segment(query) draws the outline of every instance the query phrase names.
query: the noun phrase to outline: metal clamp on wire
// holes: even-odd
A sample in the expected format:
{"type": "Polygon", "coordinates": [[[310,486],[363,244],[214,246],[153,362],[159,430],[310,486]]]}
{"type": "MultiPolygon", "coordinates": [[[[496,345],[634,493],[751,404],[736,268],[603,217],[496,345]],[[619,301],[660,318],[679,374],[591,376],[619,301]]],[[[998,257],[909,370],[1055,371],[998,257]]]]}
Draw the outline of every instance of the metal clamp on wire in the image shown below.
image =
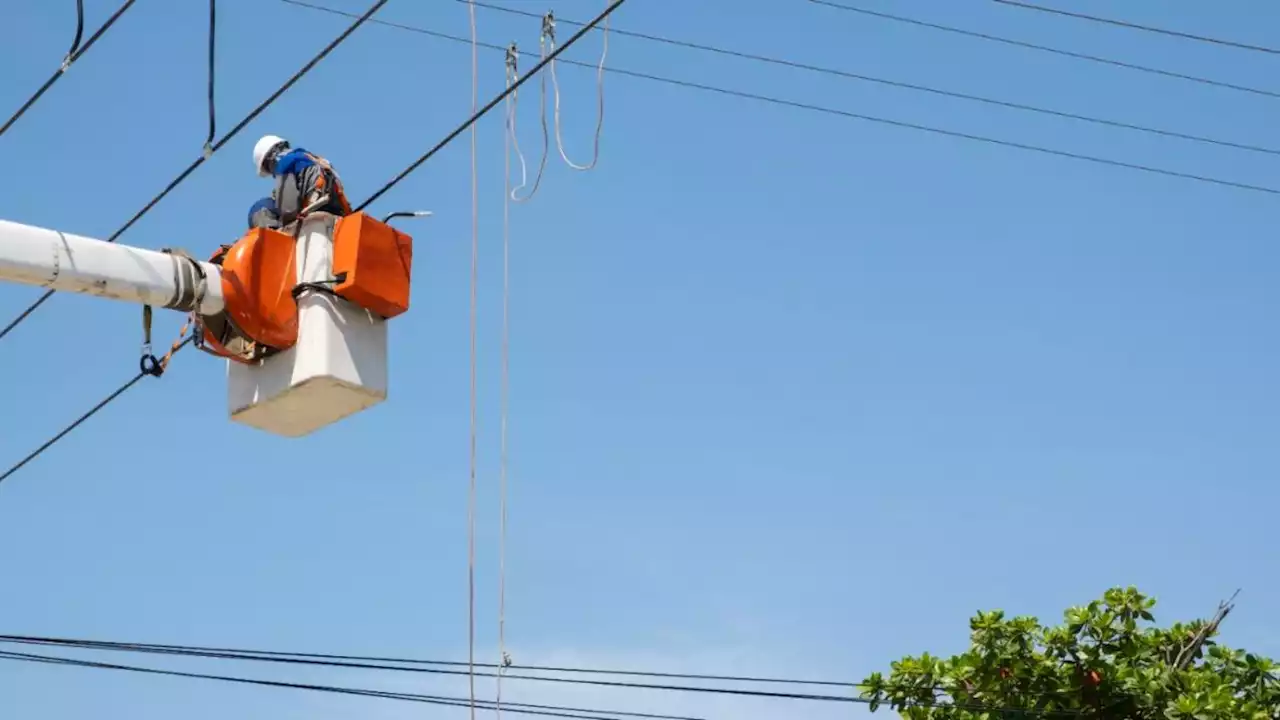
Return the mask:
{"type": "Polygon", "coordinates": [[[153,354],[151,341],[152,315],[153,311],[151,305],[143,305],[143,318],[144,340],[141,350],[141,355],[139,363],[139,369],[142,374],[159,377],[163,374],[164,369],[159,359],[153,354]]]}

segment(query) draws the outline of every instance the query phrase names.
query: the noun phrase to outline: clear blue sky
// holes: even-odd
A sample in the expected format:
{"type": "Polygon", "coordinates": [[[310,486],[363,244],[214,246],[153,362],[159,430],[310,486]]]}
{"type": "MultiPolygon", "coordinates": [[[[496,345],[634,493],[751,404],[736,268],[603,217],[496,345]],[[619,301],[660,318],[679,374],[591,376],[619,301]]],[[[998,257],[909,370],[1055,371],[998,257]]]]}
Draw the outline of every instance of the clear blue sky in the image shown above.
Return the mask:
{"type": "MultiPolygon", "coordinates": [[[[554,154],[540,195],[512,212],[513,309],[508,639],[516,661],[860,678],[906,653],[961,649],[974,610],[997,607],[1050,619],[1120,583],[1158,595],[1160,620],[1203,616],[1236,587],[1245,588],[1225,640],[1280,656],[1274,479],[1280,474],[1275,214],[1280,198],[1120,170],[610,76],[601,163],[592,174],[571,173],[554,154]]],[[[418,224],[413,311],[393,324],[392,397],[379,408],[301,440],[278,439],[228,422],[222,363],[185,352],[162,380],[147,380],[0,488],[0,632],[451,658],[466,657],[470,210],[468,142],[464,136],[379,202],[377,210],[432,208],[437,217],[418,224]]],[[[142,1],[0,142],[0,218],[105,238],[197,156],[204,136],[204,4],[142,1]]],[[[1280,102],[861,17],[792,0],[631,0],[616,26],[1241,142],[1274,145],[1280,102]]],[[[123,243],[206,252],[240,234],[247,206],[268,189],[251,171],[250,148],[261,133],[278,133],[333,160],[356,199],[373,191],[470,113],[469,49],[389,27],[366,26],[122,238],[123,243]]],[[[1276,158],[1097,127],[612,37],[609,64],[859,112],[1275,186],[1276,158]]],[[[7,386],[0,440],[6,467],[135,372],[140,330],[137,307],[60,294],[0,346],[7,386]]],[[[0,715],[37,719],[463,717],[465,711],[68,669],[0,664],[0,715]]],[[[874,8],[1276,90],[1279,59],[966,0],[850,0],[874,8]]],[[[480,124],[481,219],[478,654],[496,655],[502,127],[497,113],[480,124]]],[[[219,126],[225,131],[346,25],[343,19],[270,0],[230,0],[220,7],[219,126]]],[[[73,2],[10,2],[0,52],[0,115],[19,105],[61,59],[73,31],[73,2]]],[[[1088,1],[1071,7],[1256,43],[1280,45],[1280,12],[1268,2],[1088,1]]],[[[752,718],[835,716],[831,709],[520,687],[520,699],[752,718]]],[[[563,67],[565,136],[575,160],[589,154],[594,105],[592,72],[563,67]]],[[[466,35],[467,10],[456,2],[392,0],[379,17],[466,35]]],[[[229,665],[218,670],[462,694],[462,683],[229,665]]],[[[537,22],[479,11],[480,38],[536,51],[537,22]]],[[[533,162],[539,149],[536,83],[522,95],[521,141],[533,162]]],[[[482,51],[482,97],[502,88],[502,54],[482,51]]],[[[5,320],[39,295],[37,289],[0,287],[5,320]]],[[[604,0],[558,0],[560,16],[586,20],[604,0]]],[[[568,54],[587,63],[599,56],[598,36],[568,54]]],[[[116,4],[88,1],[93,28],[116,4]]],[[[176,332],[180,318],[161,316],[157,334],[176,332]]],[[[326,0],[360,12],[361,0],[326,0]]]]}

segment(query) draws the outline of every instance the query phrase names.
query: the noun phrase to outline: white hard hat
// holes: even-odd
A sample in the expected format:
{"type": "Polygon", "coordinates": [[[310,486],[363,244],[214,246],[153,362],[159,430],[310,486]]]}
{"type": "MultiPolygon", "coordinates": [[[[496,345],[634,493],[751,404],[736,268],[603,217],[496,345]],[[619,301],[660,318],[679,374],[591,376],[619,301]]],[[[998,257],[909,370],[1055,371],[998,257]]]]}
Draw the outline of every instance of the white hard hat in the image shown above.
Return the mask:
{"type": "Polygon", "coordinates": [[[255,145],[253,151],[253,157],[256,173],[262,177],[268,177],[270,174],[264,166],[270,152],[277,147],[281,145],[288,145],[288,142],[283,138],[273,135],[264,135],[255,145]]]}

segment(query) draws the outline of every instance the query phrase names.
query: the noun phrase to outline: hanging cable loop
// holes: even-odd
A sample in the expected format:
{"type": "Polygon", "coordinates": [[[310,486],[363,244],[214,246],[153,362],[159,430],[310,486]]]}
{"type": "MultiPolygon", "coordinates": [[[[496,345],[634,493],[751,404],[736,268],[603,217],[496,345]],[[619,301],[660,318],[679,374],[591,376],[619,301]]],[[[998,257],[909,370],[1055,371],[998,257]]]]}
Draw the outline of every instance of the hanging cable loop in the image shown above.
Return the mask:
{"type": "MultiPolygon", "coordinates": [[[[554,122],[557,149],[563,160],[571,169],[579,171],[588,171],[594,168],[598,162],[600,153],[600,144],[604,115],[604,83],[605,63],[608,51],[609,19],[607,15],[602,22],[603,43],[602,52],[597,69],[598,114],[594,137],[592,159],[588,164],[582,165],[576,163],[569,158],[564,148],[560,107],[560,90],[555,60],[551,61],[549,66],[554,95],[554,122]]],[[[543,33],[554,51],[555,45],[555,20],[552,12],[548,12],[543,21],[543,33]]]]}

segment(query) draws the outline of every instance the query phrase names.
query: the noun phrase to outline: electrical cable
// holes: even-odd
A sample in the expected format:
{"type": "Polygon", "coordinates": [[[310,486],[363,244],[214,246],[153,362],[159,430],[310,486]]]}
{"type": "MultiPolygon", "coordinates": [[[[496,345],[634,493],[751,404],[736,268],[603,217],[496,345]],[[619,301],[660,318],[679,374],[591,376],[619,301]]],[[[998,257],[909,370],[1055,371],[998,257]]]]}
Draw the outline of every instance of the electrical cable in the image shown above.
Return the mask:
{"type": "MultiPolygon", "coordinates": [[[[474,124],[482,117],[513,93],[531,77],[540,71],[550,62],[556,59],[558,55],[569,48],[622,5],[627,0],[611,0],[610,4],[594,19],[569,38],[564,44],[554,49],[528,72],[520,77],[512,86],[493,98],[462,124],[356,207],[352,212],[359,212],[383,195],[474,124]]],[[[282,0],[297,5],[304,4],[295,0],[282,0]]]]}
{"type": "MultiPolygon", "coordinates": [[[[1022,111],[1194,142],[1272,155],[1280,155],[1280,149],[1219,139],[1070,112],[978,95],[954,91],[780,58],[650,34],[612,28],[608,31],[622,36],[725,56],[881,85],[1022,111]]],[[[477,7],[519,16],[537,18],[537,13],[476,1],[477,7]]],[[[558,16],[557,21],[572,25],[581,25],[581,23],[558,16]]]]}
{"type": "MultiPolygon", "coordinates": [[[[554,95],[554,120],[556,143],[558,151],[565,163],[572,169],[578,171],[588,171],[594,168],[598,161],[604,114],[604,80],[605,64],[608,52],[609,21],[607,17],[602,26],[602,51],[597,71],[598,114],[594,138],[592,161],[586,165],[575,164],[566,154],[562,137],[562,128],[560,106],[560,88],[556,71],[556,62],[552,60],[549,67],[554,95]]],[[[554,20],[548,12],[550,32],[544,34],[548,36],[553,51],[555,46],[554,20]]]]}
{"type": "Polygon", "coordinates": [[[79,42],[83,27],[83,9],[82,2],[78,2],[78,20],[76,38],[72,52],[66,56],[60,66],[45,82],[0,128],[0,136],[10,129],[62,76],[71,66],[90,49],[105,32],[111,28],[120,17],[134,4],[137,0],[126,0],[89,38],[81,47],[79,42]]]}
{"type": "MultiPolygon", "coordinates": [[[[795,700],[821,702],[854,703],[858,705],[868,705],[874,701],[864,698],[832,694],[762,691],[754,689],[649,683],[629,683],[573,678],[548,678],[536,675],[507,675],[507,679],[534,680],[541,682],[586,685],[600,687],[638,689],[668,692],[718,694],[725,696],[771,698],[775,700],[795,700]]],[[[440,670],[427,667],[407,667],[392,665],[373,665],[351,664],[347,662],[286,659],[281,657],[243,656],[212,652],[193,652],[136,648],[66,645],[60,647],[80,647],[84,650],[117,650],[225,660],[242,660],[291,664],[338,667],[358,667],[369,670],[386,670],[445,675],[467,675],[467,670],[440,670]]],[[[1058,710],[1044,710],[986,705],[980,703],[952,702],[946,706],[964,710],[995,712],[1020,712],[1025,715],[1041,717],[1082,715],[1089,711],[1081,708],[1062,708],[1058,710]]],[[[0,652],[0,660],[6,655],[27,655],[23,653],[0,652]]],[[[495,676],[492,672],[476,676],[495,676]]],[[[848,683],[849,687],[861,687],[857,684],[848,683]]],[[[933,687],[913,689],[944,689],[933,687]]]]}
{"type": "MultiPolygon", "coordinates": [[[[510,208],[514,191],[511,186],[511,157],[514,126],[514,104],[518,96],[514,93],[507,98],[507,115],[504,130],[504,154],[503,233],[502,241],[503,273],[500,405],[500,435],[498,577],[498,633],[499,659],[502,666],[497,672],[495,697],[497,718],[501,719],[502,683],[503,675],[508,658],[505,636],[507,500],[508,462],[510,284],[509,279],[510,208]]],[[[506,60],[506,83],[509,87],[519,75],[514,44],[509,50],[506,60]]]]}
{"type": "MultiPolygon", "coordinates": [[[[542,133],[542,152],[537,173],[532,188],[522,196],[518,193],[528,185],[526,161],[518,141],[518,113],[519,91],[513,92],[509,98],[508,130],[510,141],[518,158],[521,169],[521,183],[509,192],[510,199],[517,203],[527,202],[537,193],[543,179],[549,154],[549,129],[546,117],[546,104],[547,92],[546,73],[539,75],[540,85],[540,122],[542,133]]],[[[514,82],[518,75],[518,52],[514,42],[508,49],[508,83],[514,82]]],[[[539,39],[540,59],[546,57],[547,49],[546,27],[545,23],[539,39]]]]}
{"type": "MultiPolygon", "coordinates": [[[[470,295],[470,439],[468,509],[468,676],[471,705],[470,710],[471,720],[475,720],[475,528],[477,457],[477,303],[479,237],[477,135],[476,125],[472,122],[470,129],[471,208],[472,216],[470,295]]],[[[468,7],[471,50],[471,112],[475,116],[478,103],[478,42],[475,7],[472,3],[468,7]]]]}
{"type": "Polygon", "coordinates": [[[1280,98],[1280,92],[1231,83],[1098,56],[1081,53],[1000,36],[891,14],[829,0],[808,0],[812,3],[862,15],[941,31],[1072,58],[1166,77],[1241,92],[1276,98],[1280,98]]]}
{"type": "MultiPolygon", "coordinates": [[[[215,674],[186,672],[141,666],[113,664],[61,657],[26,653],[0,652],[0,660],[6,660],[97,669],[113,670],[161,676],[208,680],[239,684],[391,699],[443,706],[468,707],[466,698],[397,692],[329,685],[319,685],[215,674]]],[[[508,703],[509,711],[520,714],[589,720],[615,720],[622,717],[643,718],[650,720],[705,720],[701,718],[681,716],[522,703],[508,703]]],[[[487,703],[483,709],[491,709],[493,703],[487,703]]]]}
{"type": "MultiPolygon", "coordinates": [[[[107,238],[106,243],[114,242],[188,177],[212,155],[229,142],[288,90],[386,4],[387,0],[376,0],[371,7],[356,19],[344,32],[340,34],[266,99],[256,107],[214,145],[208,153],[201,155],[125,223],[107,238]]],[[[56,292],[49,289],[0,331],[1,340],[32,314],[56,292]]],[[[96,38],[96,33],[80,52],[86,51],[96,38]]]]}
{"type": "MultiPolygon", "coordinates": [[[[72,431],[131,388],[145,376],[155,374],[141,370],[130,379],[48,440],[0,475],[0,482],[4,481],[30,462],[38,457],[61,440],[72,431]]],[[[193,341],[195,336],[191,335],[174,346],[162,362],[167,366],[169,358],[180,349],[193,341]]]]}
{"type": "MultiPolygon", "coordinates": [[[[623,69],[616,67],[605,68],[607,72],[700,91],[750,100],[772,105],[868,122],[998,146],[1163,176],[1273,195],[1280,195],[1280,189],[1108,158],[942,128],[769,96],[648,73],[623,69]]],[[[380,23],[408,31],[457,42],[470,42],[465,39],[413,26],[394,23],[380,23]]],[[[333,9],[297,0],[281,0],[286,3],[337,14],[343,14],[333,9]]],[[[565,64],[594,69],[592,64],[563,60],[565,64]]],[[[504,52],[505,47],[481,42],[481,47],[504,52]]],[[[816,3],[824,0],[809,0],[816,3]]]]}
{"type": "Polygon", "coordinates": [[[205,158],[211,156],[213,152],[213,145],[216,135],[215,75],[216,23],[216,6],[217,0],[209,0],[208,60],[208,81],[207,85],[208,113],[209,124],[207,137],[204,146],[205,158]]]}
{"type": "MultiPolygon", "coordinates": [[[[185,655],[223,659],[239,659],[302,664],[337,667],[413,671],[400,665],[453,668],[469,666],[467,661],[430,660],[390,657],[279,651],[93,640],[16,635],[0,635],[0,643],[61,647],[72,647],[93,650],[185,655]]],[[[517,669],[529,672],[537,672],[726,682],[857,688],[859,684],[845,681],[703,674],[531,665],[512,665],[517,669]]],[[[476,662],[475,667],[493,669],[501,668],[503,664],[476,662]]]]}
{"type": "Polygon", "coordinates": [[[84,4],[83,0],[76,0],[76,7],[77,19],[76,30],[72,44],[66,55],[66,59],[72,58],[79,49],[83,37],[84,23],[84,4]]]}
{"type": "Polygon", "coordinates": [[[1199,35],[1097,16],[1012,0],[994,0],[994,2],[1008,6],[1094,22],[1200,42],[1270,54],[1280,55],[1280,49],[1199,35]]]}

